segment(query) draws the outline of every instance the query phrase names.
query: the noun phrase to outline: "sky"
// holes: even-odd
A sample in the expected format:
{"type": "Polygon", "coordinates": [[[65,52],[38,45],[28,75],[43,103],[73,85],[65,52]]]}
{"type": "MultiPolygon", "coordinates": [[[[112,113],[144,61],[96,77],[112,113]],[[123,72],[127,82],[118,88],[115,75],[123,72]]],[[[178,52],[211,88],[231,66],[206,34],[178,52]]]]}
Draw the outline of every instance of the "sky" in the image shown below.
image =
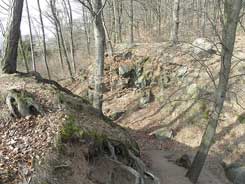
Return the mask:
{"type": "MultiPolygon", "coordinates": [[[[39,15],[37,3],[37,0],[28,0],[29,9],[30,11],[30,15],[32,20],[33,28],[33,34],[35,34],[40,33],[40,29],[38,29],[39,21],[39,15]]],[[[0,20],[6,27],[6,24],[8,16],[8,11],[4,10],[7,8],[6,4],[10,4],[10,0],[0,0],[0,20]]],[[[21,27],[21,31],[22,35],[28,35],[29,33],[29,28],[27,16],[25,2],[24,4],[22,18],[21,27]]],[[[45,32],[47,37],[52,37],[53,35],[52,31],[53,27],[49,22],[48,19],[43,16],[45,28],[45,32]]],[[[41,8],[44,11],[42,12],[49,11],[47,0],[40,0],[41,8]]],[[[71,1],[73,11],[74,9],[78,10],[79,7],[77,3],[73,1],[71,1]]],[[[82,16],[77,13],[78,12],[80,11],[74,11],[73,14],[74,19],[79,18],[82,16]]],[[[3,40],[2,35],[0,32],[0,46],[2,49],[2,42],[3,40]]]]}
{"type": "MultiPolygon", "coordinates": [[[[7,5],[5,4],[10,4],[10,0],[0,0],[0,20],[3,24],[5,27],[8,17],[8,11],[5,10],[6,7],[7,9],[7,5]]],[[[29,34],[29,30],[27,16],[25,2],[24,4],[22,17],[21,28],[22,35],[26,35],[29,34]]],[[[32,17],[34,18],[33,23],[36,24],[38,23],[35,23],[35,19],[37,19],[39,14],[38,15],[37,1],[35,0],[28,0],[28,3],[31,16],[32,17]]],[[[44,11],[46,9],[47,5],[45,0],[40,0],[41,7],[44,11]]],[[[0,37],[0,46],[2,49],[3,38],[1,32],[0,37]]],[[[44,23],[45,25],[46,23],[45,27],[49,27],[47,20],[45,20],[44,23]]],[[[35,32],[34,29],[33,31],[35,32]]]]}

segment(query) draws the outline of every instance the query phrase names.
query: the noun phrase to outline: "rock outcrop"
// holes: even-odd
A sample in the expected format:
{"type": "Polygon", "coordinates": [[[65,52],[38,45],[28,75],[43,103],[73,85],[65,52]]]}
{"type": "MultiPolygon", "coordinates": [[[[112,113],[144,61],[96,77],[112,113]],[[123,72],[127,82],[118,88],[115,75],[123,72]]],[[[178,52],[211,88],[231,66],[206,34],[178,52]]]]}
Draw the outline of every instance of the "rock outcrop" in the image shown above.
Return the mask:
{"type": "Polygon", "coordinates": [[[226,176],[232,183],[237,184],[244,184],[245,182],[245,164],[239,163],[234,163],[227,165],[224,163],[222,165],[224,168],[226,176]]]}

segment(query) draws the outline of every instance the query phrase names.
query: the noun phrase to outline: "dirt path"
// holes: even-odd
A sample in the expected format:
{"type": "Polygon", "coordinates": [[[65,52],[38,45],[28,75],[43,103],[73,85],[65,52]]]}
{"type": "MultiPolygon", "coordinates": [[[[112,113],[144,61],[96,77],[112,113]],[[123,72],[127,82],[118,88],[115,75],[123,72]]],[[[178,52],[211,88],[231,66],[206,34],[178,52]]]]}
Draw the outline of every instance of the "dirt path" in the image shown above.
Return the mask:
{"type": "MultiPolygon", "coordinates": [[[[148,150],[143,153],[150,159],[151,163],[151,168],[150,168],[153,173],[154,174],[160,178],[161,184],[166,184],[164,183],[171,184],[191,184],[191,182],[185,177],[186,169],[179,167],[173,163],[168,161],[167,157],[172,153],[167,153],[163,151],[159,150],[148,150]]],[[[204,169],[200,177],[198,184],[224,184],[223,182],[219,181],[220,180],[206,170],[204,169]]]]}

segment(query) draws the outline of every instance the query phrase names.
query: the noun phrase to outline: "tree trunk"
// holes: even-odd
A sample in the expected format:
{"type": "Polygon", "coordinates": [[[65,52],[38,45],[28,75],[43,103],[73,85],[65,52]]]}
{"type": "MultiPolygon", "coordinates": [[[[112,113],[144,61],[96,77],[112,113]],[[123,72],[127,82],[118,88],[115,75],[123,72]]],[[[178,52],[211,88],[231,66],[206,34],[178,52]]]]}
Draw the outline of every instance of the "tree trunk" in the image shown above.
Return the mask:
{"type": "Polygon", "coordinates": [[[178,43],[179,39],[178,41],[179,24],[179,16],[180,4],[180,0],[174,0],[173,11],[173,22],[171,34],[171,41],[173,45],[174,43],[174,45],[178,43]]]}
{"type": "Polygon", "coordinates": [[[26,4],[26,8],[28,21],[29,29],[30,42],[31,54],[32,61],[33,67],[33,71],[37,72],[36,71],[36,64],[34,52],[33,36],[32,31],[31,21],[29,9],[28,2],[28,0],[25,0],[26,4]]]}
{"type": "Polygon", "coordinates": [[[219,74],[219,84],[215,94],[215,98],[214,109],[211,116],[209,118],[208,124],[205,132],[203,136],[201,144],[199,149],[191,166],[191,167],[187,173],[187,177],[189,178],[191,182],[196,183],[203,167],[210,148],[214,140],[216,129],[221,111],[222,111],[227,89],[229,78],[231,66],[231,62],[234,46],[236,35],[237,23],[238,25],[240,10],[241,10],[242,0],[225,0],[224,16],[224,21],[225,23],[223,28],[222,43],[221,64],[221,68],[219,74]]]}
{"type": "Polygon", "coordinates": [[[23,59],[24,65],[25,63],[26,72],[29,73],[29,69],[28,65],[25,51],[23,45],[22,37],[20,33],[20,39],[19,39],[21,54],[22,52],[23,59]]]}
{"type": "Polygon", "coordinates": [[[87,50],[89,56],[91,55],[90,46],[90,37],[89,26],[87,12],[86,14],[85,9],[84,7],[82,8],[83,14],[83,22],[84,30],[86,38],[86,42],[87,50]]]}
{"type": "Polygon", "coordinates": [[[74,71],[76,74],[76,72],[77,68],[76,70],[75,54],[75,47],[73,33],[73,18],[72,9],[70,1],[71,0],[63,0],[64,4],[67,14],[69,22],[69,26],[70,40],[70,47],[71,57],[74,71]],[[66,1],[67,1],[67,5],[66,6],[66,1]],[[67,6],[68,4],[68,8],[67,6]]]}
{"type": "Polygon", "coordinates": [[[94,13],[93,12],[94,20],[94,29],[95,45],[96,65],[96,69],[94,78],[95,80],[95,89],[94,93],[93,106],[97,109],[99,110],[100,115],[102,115],[103,114],[102,109],[103,91],[103,87],[104,67],[104,62],[105,42],[105,33],[102,20],[102,0],[92,0],[93,9],[94,13]]]}
{"type": "Polygon", "coordinates": [[[59,31],[58,25],[57,24],[55,20],[54,23],[56,32],[56,36],[58,48],[60,60],[61,65],[63,73],[64,74],[65,74],[64,61],[63,62],[62,50],[61,41],[59,31]]]}
{"type": "Polygon", "coordinates": [[[40,0],[37,0],[38,8],[39,12],[39,16],[41,25],[42,33],[42,40],[43,48],[44,60],[47,71],[48,77],[50,80],[51,78],[49,67],[47,61],[47,53],[46,42],[45,33],[43,20],[42,16],[42,12],[40,4],[40,0]]]}
{"type": "Polygon", "coordinates": [[[121,33],[121,24],[120,26],[121,20],[120,16],[121,3],[123,3],[118,0],[113,0],[113,12],[115,19],[114,17],[115,23],[114,21],[115,25],[114,24],[115,31],[114,29],[115,37],[115,42],[118,43],[122,42],[121,33]]]}
{"type": "Polygon", "coordinates": [[[161,31],[162,17],[162,7],[161,9],[162,5],[162,0],[158,0],[157,10],[158,24],[158,34],[159,38],[161,35],[161,31]]]}
{"type": "Polygon", "coordinates": [[[119,23],[117,24],[119,24],[118,37],[120,43],[122,43],[122,22],[123,24],[122,20],[123,6],[123,1],[119,1],[119,5],[118,12],[119,15],[118,20],[119,23]]]}
{"type": "Polygon", "coordinates": [[[133,0],[130,0],[130,16],[129,14],[130,18],[130,29],[129,44],[132,45],[133,45],[134,41],[134,13],[133,0]]]}
{"type": "Polygon", "coordinates": [[[204,0],[202,10],[202,37],[205,37],[206,26],[207,12],[208,14],[207,9],[207,2],[208,4],[207,0],[204,0]]]}
{"type": "Polygon", "coordinates": [[[107,42],[106,41],[107,45],[106,43],[107,49],[109,56],[113,56],[113,52],[115,52],[113,50],[112,41],[111,41],[109,33],[104,19],[104,16],[102,15],[103,26],[105,31],[106,40],[107,42]]]}
{"type": "Polygon", "coordinates": [[[54,18],[55,23],[57,27],[56,28],[59,34],[60,41],[63,48],[65,59],[66,63],[68,67],[68,70],[71,80],[73,80],[72,70],[71,67],[68,56],[67,51],[65,46],[65,42],[63,36],[62,30],[61,29],[61,25],[59,20],[57,16],[56,7],[56,0],[50,0],[51,11],[54,18]]]}
{"type": "Polygon", "coordinates": [[[13,10],[11,23],[10,23],[7,37],[5,51],[3,59],[1,63],[2,64],[1,69],[2,67],[2,72],[5,73],[11,74],[16,72],[17,66],[18,45],[18,44],[20,36],[20,27],[22,15],[23,5],[23,0],[14,0],[13,3],[13,10]]]}

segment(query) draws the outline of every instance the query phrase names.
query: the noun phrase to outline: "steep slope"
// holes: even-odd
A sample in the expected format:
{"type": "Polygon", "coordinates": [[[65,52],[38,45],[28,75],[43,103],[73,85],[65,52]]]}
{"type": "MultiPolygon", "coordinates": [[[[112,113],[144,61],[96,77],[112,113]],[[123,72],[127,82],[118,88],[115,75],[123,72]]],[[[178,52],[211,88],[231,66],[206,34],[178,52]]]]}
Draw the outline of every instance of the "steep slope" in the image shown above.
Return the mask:
{"type": "Polygon", "coordinates": [[[80,97],[73,94],[68,90],[62,87],[56,82],[44,79],[37,73],[23,74],[4,75],[0,77],[0,91],[1,97],[0,104],[1,108],[0,123],[0,183],[22,183],[41,184],[45,183],[56,184],[64,184],[115,183],[126,183],[139,184],[145,180],[145,183],[158,183],[158,180],[153,175],[149,174],[144,164],[139,158],[140,154],[137,144],[131,137],[126,130],[115,124],[109,119],[105,117],[101,118],[97,116],[97,111],[85,100],[80,97]]]}
{"type": "MultiPolygon", "coordinates": [[[[128,128],[139,144],[143,154],[149,155],[149,150],[160,150],[160,152],[170,151],[175,160],[185,153],[193,157],[200,143],[212,105],[213,93],[217,84],[220,61],[219,50],[211,50],[208,54],[190,44],[180,44],[174,47],[167,43],[143,43],[141,44],[136,44],[134,48],[129,49],[124,47],[118,49],[118,54],[113,58],[108,58],[106,62],[105,71],[106,75],[105,80],[105,95],[104,112],[122,126],[128,128]]],[[[211,179],[214,175],[216,183],[229,183],[225,177],[225,174],[221,165],[222,161],[229,163],[238,162],[245,164],[245,149],[244,145],[245,139],[244,109],[245,105],[244,100],[244,65],[243,61],[245,56],[242,52],[245,48],[243,40],[243,36],[238,36],[234,53],[233,64],[228,94],[221,119],[217,131],[215,142],[211,150],[206,164],[205,171],[209,173],[211,179]]],[[[92,82],[85,73],[81,82],[87,87],[82,88],[78,85],[72,85],[71,89],[76,93],[80,95],[85,95],[90,100],[91,89],[87,90],[92,82]]],[[[145,160],[154,160],[154,156],[149,156],[153,159],[146,157],[145,160]]]]}

